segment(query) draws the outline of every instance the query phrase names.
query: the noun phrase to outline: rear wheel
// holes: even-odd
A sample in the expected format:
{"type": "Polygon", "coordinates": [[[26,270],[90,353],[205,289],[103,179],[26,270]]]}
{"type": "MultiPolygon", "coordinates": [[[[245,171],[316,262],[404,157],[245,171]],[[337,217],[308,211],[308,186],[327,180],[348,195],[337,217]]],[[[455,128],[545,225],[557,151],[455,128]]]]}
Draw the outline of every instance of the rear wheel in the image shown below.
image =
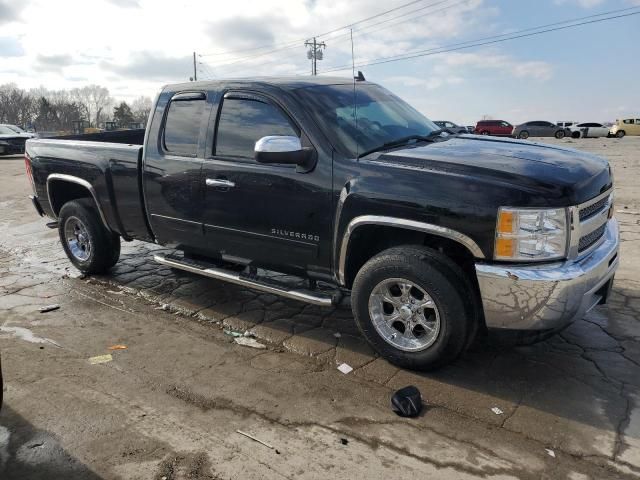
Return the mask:
{"type": "Polygon", "coordinates": [[[79,199],[65,203],[59,213],[58,226],[60,240],[67,255],[71,262],[83,273],[103,273],[113,266],[118,261],[120,253],[120,237],[107,229],[99,218],[99,214],[92,200],[88,199],[79,199]]]}
{"type": "Polygon", "coordinates": [[[625,131],[623,130],[618,130],[615,135],[616,138],[621,138],[625,136],[625,131]]]}
{"type": "Polygon", "coordinates": [[[521,139],[528,139],[529,137],[529,132],[527,131],[521,131],[520,133],[519,131],[518,138],[521,139]]]}
{"type": "Polygon", "coordinates": [[[459,267],[449,259],[437,252],[423,246],[407,246],[388,249],[369,260],[357,274],[352,291],[352,306],[357,325],[369,343],[384,357],[396,365],[413,369],[428,370],[437,368],[455,360],[471,342],[470,338],[476,330],[475,325],[473,294],[459,267]]]}
{"type": "Polygon", "coordinates": [[[489,135],[489,132],[485,130],[486,131],[482,131],[481,134],[484,135],[489,135]]]}
{"type": "Polygon", "coordinates": [[[557,139],[561,139],[565,137],[565,131],[563,130],[558,130],[555,134],[555,138],[557,139]]]}

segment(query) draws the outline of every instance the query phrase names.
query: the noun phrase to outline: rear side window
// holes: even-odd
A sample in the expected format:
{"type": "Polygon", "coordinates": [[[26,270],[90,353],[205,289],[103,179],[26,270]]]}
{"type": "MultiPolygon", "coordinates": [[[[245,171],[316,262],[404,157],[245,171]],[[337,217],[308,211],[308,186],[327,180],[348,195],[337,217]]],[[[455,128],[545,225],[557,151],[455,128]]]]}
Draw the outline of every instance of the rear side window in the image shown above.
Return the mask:
{"type": "Polygon", "coordinates": [[[255,143],[262,137],[272,135],[295,136],[299,137],[299,133],[291,124],[289,120],[281,110],[273,105],[254,99],[230,97],[224,99],[218,125],[215,156],[227,156],[253,160],[255,143]]]}
{"type": "Polygon", "coordinates": [[[205,109],[205,99],[203,94],[201,98],[197,95],[199,98],[176,99],[171,101],[167,115],[165,124],[164,137],[164,148],[172,154],[188,156],[196,156],[197,151],[200,127],[202,116],[205,109]]]}

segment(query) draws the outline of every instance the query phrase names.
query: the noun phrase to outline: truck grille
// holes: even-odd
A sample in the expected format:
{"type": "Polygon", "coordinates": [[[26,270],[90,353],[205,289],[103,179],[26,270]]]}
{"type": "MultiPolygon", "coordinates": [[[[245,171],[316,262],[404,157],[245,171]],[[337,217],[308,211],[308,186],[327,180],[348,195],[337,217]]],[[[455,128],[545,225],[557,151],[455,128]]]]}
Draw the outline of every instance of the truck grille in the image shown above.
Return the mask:
{"type": "Polygon", "coordinates": [[[584,221],[592,217],[602,211],[609,203],[610,195],[603,198],[597,202],[584,208],[580,209],[579,214],[579,218],[580,222],[584,221]]]}
{"type": "Polygon", "coordinates": [[[598,243],[604,236],[608,219],[608,215],[606,214],[611,206],[612,194],[608,193],[599,198],[597,197],[576,207],[579,226],[573,245],[578,254],[585,254],[592,249],[596,247],[598,243]]]}
{"type": "Polygon", "coordinates": [[[592,232],[580,238],[578,251],[581,253],[586,250],[597,242],[604,234],[606,227],[606,223],[605,223],[592,232]]]}

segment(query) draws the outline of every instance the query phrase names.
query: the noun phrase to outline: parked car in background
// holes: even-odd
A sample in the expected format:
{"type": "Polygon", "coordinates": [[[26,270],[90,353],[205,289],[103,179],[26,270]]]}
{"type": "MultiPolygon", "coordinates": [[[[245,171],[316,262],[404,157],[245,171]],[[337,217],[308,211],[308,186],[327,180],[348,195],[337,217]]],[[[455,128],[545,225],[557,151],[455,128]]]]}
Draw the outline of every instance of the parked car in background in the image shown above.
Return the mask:
{"type": "Polygon", "coordinates": [[[34,137],[34,134],[24,133],[18,133],[14,130],[4,125],[0,125],[0,155],[7,155],[24,153],[25,145],[26,140],[34,137]]]}
{"type": "Polygon", "coordinates": [[[516,126],[513,131],[513,136],[522,139],[526,139],[531,136],[538,137],[548,137],[563,138],[568,134],[568,129],[547,121],[530,121],[516,126]]]}
{"type": "Polygon", "coordinates": [[[508,122],[501,120],[482,120],[478,121],[474,131],[475,134],[487,135],[502,136],[511,136],[514,128],[514,126],[508,122]]]}
{"type": "Polygon", "coordinates": [[[448,121],[434,121],[434,123],[443,129],[453,134],[460,134],[469,133],[468,129],[464,126],[460,126],[452,122],[448,121]]]}
{"type": "Polygon", "coordinates": [[[573,121],[559,121],[555,123],[557,124],[556,125],[563,128],[568,128],[572,126],[577,124],[579,122],[573,121]]]}
{"type": "Polygon", "coordinates": [[[475,132],[475,126],[471,125],[466,126],[467,129],[470,134],[476,133],[475,132]]]}
{"type": "Polygon", "coordinates": [[[616,120],[615,124],[611,127],[610,131],[610,135],[618,138],[622,138],[626,135],[640,135],[640,116],[637,118],[629,118],[620,120],[616,120]]]}
{"type": "Polygon", "coordinates": [[[578,123],[568,127],[572,138],[589,138],[606,137],[609,135],[610,127],[596,122],[587,122],[585,123],[578,123]]]}

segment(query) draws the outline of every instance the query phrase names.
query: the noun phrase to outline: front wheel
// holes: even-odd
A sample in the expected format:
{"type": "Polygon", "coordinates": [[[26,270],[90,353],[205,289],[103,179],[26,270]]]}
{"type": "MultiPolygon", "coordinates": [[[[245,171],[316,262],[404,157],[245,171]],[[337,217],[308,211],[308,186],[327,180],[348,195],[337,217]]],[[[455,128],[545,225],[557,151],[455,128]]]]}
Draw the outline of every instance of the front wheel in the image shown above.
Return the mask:
{"type": "Polygon", "coordinates": [[[83,198],[65,203],[59,212],[58,225],[59,235],[63,248],[69,259],[77,269],[84,273],[103,273],[113,266],[118,261],[120,253],[120,237],[107,229],[103,224],[92,200],[83,198]]]}
{"type": "Polygon", "coordinates": [[[529,137],[529,132],[527,131],[522,131],[518,134],[518,138],[521,139],[528,139],[529,137]]]}
{"type": "Polygon", "coordinates": [[[455,360],[471,342],[471,337],[476,330],[473,296],[460,268],[445,256],[429,248],[418,246],[407,246],[388,249],[369,260],[357,274],[352,291],[352,308],[357,325],[364,336],[374,349],[391,362],[399,366],[412,369],[427,370],[438,368],[455,360]]]}
{"type": "Polygon", "coordinates": [[[557,139],[561,139],[565,137],[565,131],[561,130],[560,130],[555,133],[555,138],[557,139]]]}
{"type": "Polygon", "coordinates": [[[615,133],[615,137],[618,138],[623,138],[625,135],[625,131],[621,130],[619,130],[615,133]]]}

